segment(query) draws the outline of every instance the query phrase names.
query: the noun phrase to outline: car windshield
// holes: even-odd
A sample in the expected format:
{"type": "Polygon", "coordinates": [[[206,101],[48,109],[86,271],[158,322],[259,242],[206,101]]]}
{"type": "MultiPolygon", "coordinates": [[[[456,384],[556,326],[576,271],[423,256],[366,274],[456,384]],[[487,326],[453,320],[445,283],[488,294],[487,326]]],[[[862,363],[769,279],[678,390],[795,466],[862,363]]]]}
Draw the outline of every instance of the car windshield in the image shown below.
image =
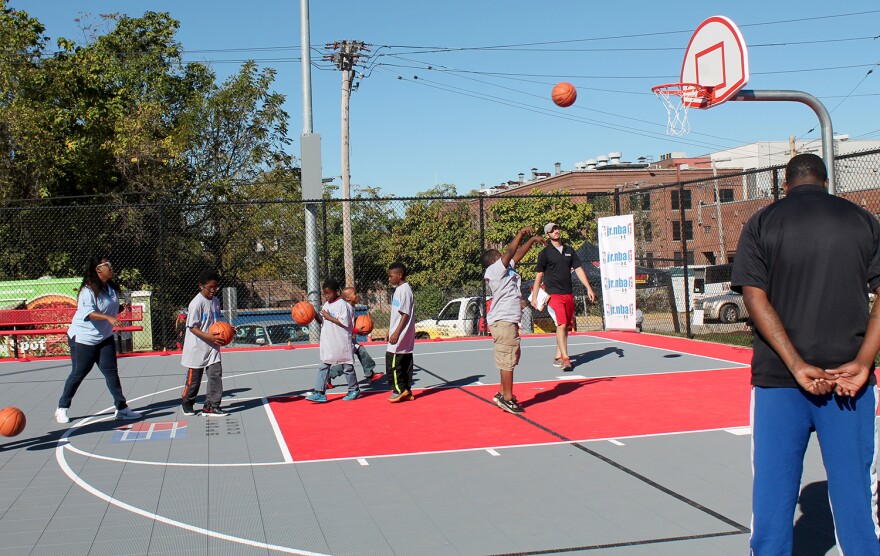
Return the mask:
{"type": "Polygon", "coordinates": [[[283,324],[281,325],[272,325],[267,327],[268,334],[270,339],[273,344],[284,343],[290,341],[294,341],[298,340],[297,336],[300,327],[292,324],[283,324]]]}

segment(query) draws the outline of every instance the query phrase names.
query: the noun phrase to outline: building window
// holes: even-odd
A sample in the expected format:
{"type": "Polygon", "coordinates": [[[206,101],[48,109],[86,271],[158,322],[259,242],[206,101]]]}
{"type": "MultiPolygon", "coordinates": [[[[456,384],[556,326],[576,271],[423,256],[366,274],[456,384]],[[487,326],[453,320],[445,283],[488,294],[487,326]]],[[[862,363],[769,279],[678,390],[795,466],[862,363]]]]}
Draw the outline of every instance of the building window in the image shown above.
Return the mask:
{"type": "MultiPolygon", "coordinates": [[[[681,241],[681,230],[680,221],[672,221],[672,235],[674,241],[681,241]]],[[[685,231],[685,240],[693,240],[693,221],[687,220],[684,227],[685,231]]]]}
{"type": "Polygon", "coordinates": [[[649,243],[653,241],[652,221],[645,221],[638,225],[641,229],[641,241],[649,243]]]}
{"type": "MultiPolygon", "coordinates": [[[[683,264],[681,254],[681,252],[677,251],[673,254],[674,266],[682,266],[683,264]]],[[[687,251],[687,264],[690,266],[694,264],[694,253],[691,251],[687,251]]]]}
{"type": "MultiPolygon", "coordinates": [[[[725,188],[718,191],[718,195],[721,203],[726,203],[734,201],[734,193],[733,189],[729,188],[725,188]]],[[[718,202],[718,199],[715,200],[718,202]]]]}
{"type": "MultiPolygon", "coordinates": [[[[691,191],[687,190],[682,192],[682,197],[681,197],[684,209],[689,211],[692,207],[691,198],[691,191]]],[[[671,202],[673,210],[680,210],[679,201],[679,190],[675,190],[671,192],[671,202]]]]}
{"type": "Polygon", "coordinates": [[[648,211],[651,209],[651,197],[649,193],[636,193],[631,196],[632,210],[637,211],[637,210],[648,211]]]}
{"type": "Polygon", "coordinates": [[[650,252],[646,254],[645,258],[646,264],[646,266],[650,268],[654,268],[654,253],[650,252]]]}

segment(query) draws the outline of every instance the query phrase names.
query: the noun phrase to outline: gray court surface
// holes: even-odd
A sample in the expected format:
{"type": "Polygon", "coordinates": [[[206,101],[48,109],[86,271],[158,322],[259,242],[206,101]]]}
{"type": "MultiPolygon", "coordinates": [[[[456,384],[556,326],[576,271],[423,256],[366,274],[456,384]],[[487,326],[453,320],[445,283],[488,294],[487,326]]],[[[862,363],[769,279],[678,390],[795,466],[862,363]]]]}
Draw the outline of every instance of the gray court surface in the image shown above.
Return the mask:
{"type": "MultiPolygon", "coordinates": [[[[28,426],[18,438],[0,438],[0,555],[202,555],[206,554],[463,555],[572,553],[618,555],[747,554],[751,496],[750,437],[746,428],[584,442],[297,463],[286,458],[264,398],[306,394],[314,385],[317,348],[223,353],[226,418],[185,417],[178,407],[184,372],[179,355],[119,358],[124,389],[133,409],[146,413],[141,425],[187,421],[185,428],[152,432],[156,438],[132,440],[112,417],[111,400],[97,368],[86,379],[72,403],[72,425],[57,425],[52,415],[70,366],[67,360],[0,363],[0,406],[17,406],[27,414],[28,426]]],[[[737,368],[743,365],[713,358],[682,354],[584,335],[569,340],[576,368],[568,377],[551,365],[554,349],[553,337],[526,338],[516,383],[737,368]]],[[[415,353],[417,389],[498,383],[490,340],[419,342],[415,353]]],[[[808,451],[794,536],[798,554],[836,554],[825,479],[815,440],[808,451]]],[[[382,422],[391,408],[383,406],[357,416],[367,422],[382,422]]],[[[384,345],[368,346],[380,369],[384,366],[384,345]]],[[[384,379],[369,388],[385,390],[384,379]]]]}

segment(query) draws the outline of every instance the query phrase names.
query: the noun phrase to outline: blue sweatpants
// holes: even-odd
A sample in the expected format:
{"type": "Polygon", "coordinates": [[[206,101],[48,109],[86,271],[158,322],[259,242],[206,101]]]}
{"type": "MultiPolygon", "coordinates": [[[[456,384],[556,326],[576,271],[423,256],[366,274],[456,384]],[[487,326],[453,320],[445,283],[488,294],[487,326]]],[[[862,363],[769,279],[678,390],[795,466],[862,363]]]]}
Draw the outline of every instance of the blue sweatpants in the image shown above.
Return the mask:
{"type": "Polygon", "coordinates": [[[751,408],[753,485],[751,555],[791,555],[793,542],[793,516],[798,499],[805,453],[811,432],[816,431],[828,480],[828,490],[840,554],[847,556],[880,555],[880,527],[877,522],[876,425],[877,395],[875,386],[862,389],[855,398],[845,398],[834,395],[813,396],[798,388],[771,388],[753,387],[751,408]]]}

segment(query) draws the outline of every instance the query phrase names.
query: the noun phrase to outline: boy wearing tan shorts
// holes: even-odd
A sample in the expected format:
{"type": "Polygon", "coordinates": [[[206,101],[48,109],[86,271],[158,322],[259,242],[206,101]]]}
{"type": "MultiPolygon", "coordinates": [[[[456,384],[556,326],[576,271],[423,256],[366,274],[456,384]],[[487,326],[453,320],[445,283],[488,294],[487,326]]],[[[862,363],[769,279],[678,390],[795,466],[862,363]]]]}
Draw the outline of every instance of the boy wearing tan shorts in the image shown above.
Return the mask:
{"type": "Polygon", "coordinates": [[[531,227],[523,227],[508,246],[504,254],[495,249],[487,250],[482,257],[482,263],[485,270],[484,278],[492,296],[492,303],[486,318],[494,343],[494,356],[495,364],[500,370],[500,391],[494,397],[495,403],[502,409],[514,414],[519,414],[524,412],[513,394],[513,371],[520,358],[520,322],[522,313],[521,278],[514,270],[516,265],[535,243],[546,244],[543,236],[533,236],[523,244],[523,236],[535,233],[531,227]]]}

